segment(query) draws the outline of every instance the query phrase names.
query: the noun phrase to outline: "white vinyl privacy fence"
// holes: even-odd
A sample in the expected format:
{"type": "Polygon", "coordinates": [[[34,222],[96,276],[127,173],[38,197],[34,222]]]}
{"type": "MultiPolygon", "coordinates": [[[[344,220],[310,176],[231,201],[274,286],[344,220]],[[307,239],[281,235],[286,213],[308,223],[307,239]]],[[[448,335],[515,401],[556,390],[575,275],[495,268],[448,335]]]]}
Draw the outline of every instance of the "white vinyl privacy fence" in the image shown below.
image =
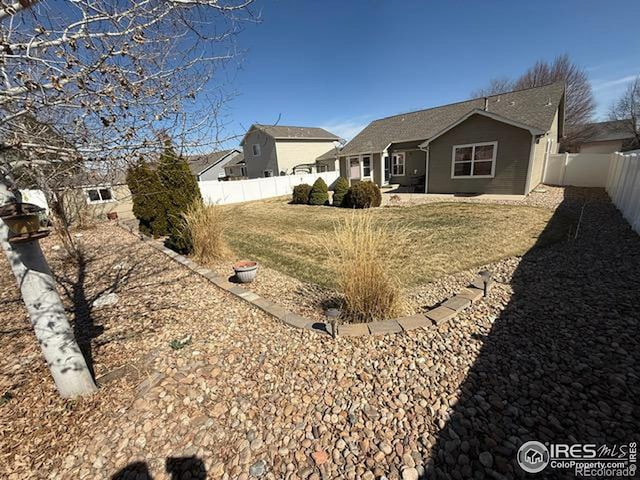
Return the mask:
{"type": "Polygon", "coordinates": [[[562,154],[555,154],[549,155],[545,168],[544,173],[543,183],[550,185],[586,187],[605,187],[607,182],[607,177],[611,160],[611,154],[589,154],[585,153],[571,154],[566,153],[562,154]]]}
{"type": "Polygon", "coordinates": [[[606,189],[612,201],[621,212],[623,216],[629,223],[636,232],[640,233],[640,154],[622,154],[616,153],[611,155],[610,167],[609,167],[606,185],[606,189]]]}
{"type": "Polygon", "coordinates": [[[339,171],[311,174],[291,175],[235,181],[219,181],[215,180],[198,182],[203,199],[207,204],[229,204],[269,198],[286,195],[291,195],[294,187],[303,183],[313,184],[319,176],[330,186],[339,178],[339,171]]]}

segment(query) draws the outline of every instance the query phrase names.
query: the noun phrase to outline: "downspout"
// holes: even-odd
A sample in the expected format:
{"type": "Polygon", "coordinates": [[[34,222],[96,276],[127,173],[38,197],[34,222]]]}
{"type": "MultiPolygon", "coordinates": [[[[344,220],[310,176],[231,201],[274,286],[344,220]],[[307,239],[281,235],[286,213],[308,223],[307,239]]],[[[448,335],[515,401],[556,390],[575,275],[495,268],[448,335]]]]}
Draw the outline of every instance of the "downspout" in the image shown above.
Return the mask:
{"type": "Polygon", "coordinates": [[[429,143],[427,142],[426,146],[419,146],[420,150],[424,151],[426,155],[425,156],[425,193],[428,193],[429,175],[429,154],[430,150],[429,147],[429,143]]]}
{"type": "Polygon", "coordinates": [[[536,141],[536,135],[532,133],[532,137],[530,149],[529,161],[526,179],[524,195],[526,196],[530,193],[530,189],[532,173],[534,160],[534,156],[536,141]]]}

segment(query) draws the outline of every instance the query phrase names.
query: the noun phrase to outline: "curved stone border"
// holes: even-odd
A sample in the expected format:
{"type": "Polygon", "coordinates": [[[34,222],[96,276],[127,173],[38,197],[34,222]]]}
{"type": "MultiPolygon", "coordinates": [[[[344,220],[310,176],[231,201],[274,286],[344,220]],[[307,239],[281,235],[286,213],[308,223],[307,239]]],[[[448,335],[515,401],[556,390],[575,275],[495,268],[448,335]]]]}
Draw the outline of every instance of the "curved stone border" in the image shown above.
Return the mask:
{"type": "MultiPolygon", "coordinates": [[[[366,323],[344,324],[338,325],[336,335],[347,337],[355,337],[406,332],[420,328],[439,328],[455,317],[458,313],[481,299],[492,287],[493,281],[489,279],[486,284],[482,276],[478,275],[472,284],[463,289],[459,293],[443,302],[438,306],[423,313],[388,320],[366,323]]],[[[292,312],[261,296],[237,284],[232,283],[222,276],[205,267],[200,266],[188,258],[166,247],[158,241],[144,235],[125,223],[117,222],[120,227],[137,236],[154,249],[165,254],[177,262],[203,277],[220,288],[249,303],[292,327],[310,330],[323,334],[334,336],[333,327],[330,323],[314,321],[292,312]]]]}

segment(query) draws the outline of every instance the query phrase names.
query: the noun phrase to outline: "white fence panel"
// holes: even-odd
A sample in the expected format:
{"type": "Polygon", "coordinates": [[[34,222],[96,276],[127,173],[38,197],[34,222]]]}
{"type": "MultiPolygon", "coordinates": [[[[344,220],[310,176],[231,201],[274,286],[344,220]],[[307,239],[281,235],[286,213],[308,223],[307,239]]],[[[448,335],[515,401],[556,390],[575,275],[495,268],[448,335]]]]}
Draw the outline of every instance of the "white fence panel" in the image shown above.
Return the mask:
{"type": "Polygon", "coordinates": [[[543,183],[552,185],[588,187],[605,187],[610,165],[610,154],[559,154],[549,155],[543,183]]]}
{"type": "Polygon", "coordinates": [[[257,200],[292,194],[294,186],[304,183],[313,184],[318,177],[323,178],[329,187],[339,176],[339,171],[311,174],[293,175],[224,182],[213,180],[198,182],[204,201],[210,204],[227,204],[257,200]]]}
{"type": "Polygon", "coordinates": [[[623,216],[629,223],[636,232],[640,233],[640,154],[629,154],[625,155],[616,153],[611,155],[611,164],[609,169],[606,188],[612,201],[621,212],[623,216]]]}

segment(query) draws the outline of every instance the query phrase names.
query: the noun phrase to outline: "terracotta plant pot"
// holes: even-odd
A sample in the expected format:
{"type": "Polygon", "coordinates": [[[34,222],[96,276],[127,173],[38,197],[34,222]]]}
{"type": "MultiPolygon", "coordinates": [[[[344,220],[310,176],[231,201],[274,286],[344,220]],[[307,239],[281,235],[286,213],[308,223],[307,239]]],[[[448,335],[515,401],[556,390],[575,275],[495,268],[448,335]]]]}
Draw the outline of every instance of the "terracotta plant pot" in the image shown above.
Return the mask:
{"type": "Polygon", "coordinates": [[[251,283],[255,279],[257,272],[258,265],[257,262],[251,261],[239,261],[234,264],[233,268],[235,272],[236,277],[240,283],[251,283]]]}

